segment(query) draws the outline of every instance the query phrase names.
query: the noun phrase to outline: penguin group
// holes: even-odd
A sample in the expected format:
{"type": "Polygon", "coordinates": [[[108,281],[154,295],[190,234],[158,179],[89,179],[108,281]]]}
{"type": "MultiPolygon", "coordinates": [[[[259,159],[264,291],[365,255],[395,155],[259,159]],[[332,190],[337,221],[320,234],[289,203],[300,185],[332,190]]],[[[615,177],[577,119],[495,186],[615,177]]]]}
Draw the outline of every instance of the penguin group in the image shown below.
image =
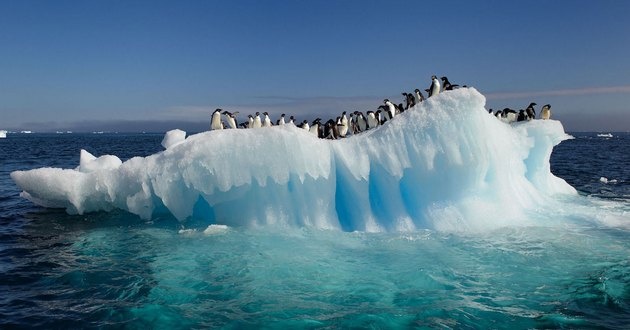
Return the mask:
{"type": "MultiPolygon", "coordinates": [[[[384,99],[382,104],[374,110],[369,110],[364,113],[360,111],[349,112],[343,111],[338,117],[324,121],[319,117],[311,122],[304,120],[298,123],[293,115],[287,119],[285,114],[281,114],[280,118],[276,120],[275,125],[293,124],[313,134],[322,139],[337,139],[344,138],[349,135],[356,135],[384,124],[403,112],[426,100],[420,89],[416,88],[412,93],[402,92],[403,101],[397,104],[388,99],[384,99]]],[[[210,128],[212,130],[246,128],[257,128],[274,126],[267,112],[257,112],[253,115],[248,115],[248,120],[239,124],[236,117],[239,112],[231,112],[217,109],[212,113],[210,128]]],[[[428,94],[427,98],[437,95],[441,92],[456,89],[459,85],[450,83],[447,77],[438,78],[433,74],[429,88],[424,90],[428,94]]]]}
{"type": "MultiPolygon", "coordinates": [[[[536,112],[534,107],[538,104],[533,102],[532,102],[524,109],[520,109],[519,111],[509,108],[505,108],[502,110],[498,110],[493,113],[493,109],[488,109],[489,113],[494,115],[498,119],[503,122],[508,123],[527,121],[536,119],[536,112]]],[[[547,104],[542,107],[539,118],[545,120],[550,119],[551,115],[551,104],[547,104]]]]}

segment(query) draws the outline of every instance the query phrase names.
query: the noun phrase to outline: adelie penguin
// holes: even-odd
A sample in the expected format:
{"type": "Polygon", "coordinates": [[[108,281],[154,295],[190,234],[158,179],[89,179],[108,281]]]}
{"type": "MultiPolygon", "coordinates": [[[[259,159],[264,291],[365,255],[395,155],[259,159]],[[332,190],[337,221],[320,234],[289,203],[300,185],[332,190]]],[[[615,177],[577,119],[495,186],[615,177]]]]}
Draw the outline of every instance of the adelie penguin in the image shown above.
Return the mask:
{"type": "Polygon", "coordinates": [[[328,139],[337,139],[339,134],[338,135],[337,126],[334,120],[331,119],[326,122],[324,127],[323,138],[328,139]]]}
{"type": "Polygon", "coordinates": [[[420,90],[419,89],[415,89],[414,94],[415,92],[415,98],[416,104],[420,104],[419,103],[424,101],[425,99],[420,90]]]}
{"type": "Polygon", "coordinates": [[[346,111],[345,110],[342,114],[338,123],[338,129],[340,137],[345,137],[347,134],[349,130],[349,123],[348,119],[346,115],[346,111]]]}
{"type": "Polygon", "coordinates": [[[405,104],[405,108],[404,109],[406,110],[414,106],[415,104],[415,97],[410,93],[402,93],[402,94],[404,97],[405,104]]]}
{"type": "Polygon", "coordinates": [[[309,125],[307,120],[304,120],[300,126],[300,128],[301,128],[307,131],[310,131],[310,125],[309,125]]]}
{"type": "Polygon", "coordinates": [[[396,112],[396,107],[389,99],[385,99],[384,102],[387,107],[386,117],[388,117],[387,119],[389,120],[395,117],[397,110],[396,112]]]}
{"type": "Polygon", "coordinates": [[[551,113],[551,108],[550,104],[547,104],[543,106],[543,107],[540,114],[541,118],[541,119],[546,120],[550,119],[551,113]]]}
{"type": "Polygon", "coordinates": [[[319,137],[319,128],[321,119],[320,118],[316,118],[312,123],[309,128],[309,132],[319,137]]]}
{"type": "Polygon", "coordinates": [[[238,114],[238,112],[231,113],[227,111],[224,111],[223,114],[225,117],[228,124],[228,127],[234,129],[238,128],[238,125],[236,119],[236,114],[238,114]]]}
{"type": "Polygon", "coordinates": [[[367,130],[367,121],[365,117],[361,112],[357,111],[355,111],[355,115],[356,131],[358,133],[362,132],[366,130],[367,130]]]}
{"type": "Polygon", "coordinates": [[[263,112],[264,116],[262,123],[262,126],[265,127],[271,127],[272,125],[269,115],[267,112],[263,112]]]}
{"type": "Polygon", "coordinates": [[[434,74],[431,79],[432,79],[432,82],[429,89],[429,97],[435,96],[436,95],[440,93],[440,83],[438,79],[434,74]]]}
{"type": "Polygon", "coordinates": [[[369,111],[365,114],[367,114],[367,129],[369,129],[376,128],[379,124],[379,123],[374,112],[375,111],[369,111]]]}
{"type": "Polygon", "coordinates": [[[525,113],[526,111],[526,119],[529,120],[535,119],[536,115],[536,113],[534,109],[534,106],[538,104],[532,102],[532,103],[528,104],[530,105],[526,108],[525,113]]]}
{"type": "Polygon", "coordinates": [[[447,77],[443,76],[442,78],[441,76],[442,84],[442,89],[446,91],[448,91],[452,90],[456,87],[459,87],[459,85],[450,83],[447,77]]]}
{"type": "Polygon", "coordinates": [[[221,116],[222,112],[220,111],[223,109],[216,109],[213,114],[212,116],[211,123],[211,130],[216,130],[223,129],[223,125],[222,123],[221,116]]]}
{"type": "Polygon", "coordinates": [[[338,117],[337,120],[337,130],[340,138],[342,138],[346,137],[348,130],[348,122],[347,117],[344,122],[345,114],[345,112],[344,112],[342,117],[338,117]]]}
{"type": "Polygon", "coordinates": [[[258,128],[262,127],[262,121],[261,123],[260,113],[258,112],[257,111],[253,119],[252,129],[253,128],[258,128]]]}
{"type": "Polygon", "coordinates": [[[286,121],[285,123],[285,114],[283,114],[285,113],[281,114],[281,116],[277,121],[277,125],[285,125],[286,121]]]}

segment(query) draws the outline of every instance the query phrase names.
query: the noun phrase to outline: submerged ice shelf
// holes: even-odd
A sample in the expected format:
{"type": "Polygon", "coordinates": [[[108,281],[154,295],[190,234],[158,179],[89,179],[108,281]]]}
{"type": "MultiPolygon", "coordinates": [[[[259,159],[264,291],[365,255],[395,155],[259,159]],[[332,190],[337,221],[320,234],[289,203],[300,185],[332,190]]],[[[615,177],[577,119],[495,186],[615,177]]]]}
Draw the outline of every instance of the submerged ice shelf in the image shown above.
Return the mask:
{"type": "Polygon", "coordinates": [[[163,213],[171,213],[182,222],[192,217],[205,219],[210,223],[233,226],[252,226],[273,225],[368,231],[401,231],[425,228],[443,230],[472,230],[489,226],[494,227],[527,222],[526,211],[544,206],[557,195],[576,195],[575,189],[551,173],[549,159],[554,146],[568,138],[560,122],[552,120],[537,120],[509,125],[499,121],[484,108],[486,98],[473,88],[465,88],[437,95],[403,113],[380,127],[342,140],[322,140],[290,124],[269,128],[210,131],[186,137],[183,131],[173,131],[164,138],[165,151],[146,157],[135,157],[124,162],[112,155],[97,157],[82,151],[79,168],[73,169],[47,168],[11,172],[11,177],[23,191],[22,196],[41,206],[65,209],[74,214],[119,208],[149,219],[163,213]]]}

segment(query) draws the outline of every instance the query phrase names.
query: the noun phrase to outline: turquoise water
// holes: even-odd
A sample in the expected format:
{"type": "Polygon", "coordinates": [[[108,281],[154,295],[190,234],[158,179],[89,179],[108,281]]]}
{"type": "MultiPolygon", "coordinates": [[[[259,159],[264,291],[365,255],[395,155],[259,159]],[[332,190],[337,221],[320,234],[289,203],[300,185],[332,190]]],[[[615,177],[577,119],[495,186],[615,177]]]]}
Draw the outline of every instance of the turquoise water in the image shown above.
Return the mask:
{"type": "Polygon", "coordinates": [[[376,233],[325,231],[296,228],[220,228],[195,218],[183,225],[168,216],[147,222],[125,212],[97,213],[74,217],[62,211],[39,208],[20,198],[7,175],[11,170],[47,166],[76,167],[78,145],[89,145],[103,153],[113,153],[125,158],[158,150],[161,136],[130,135],[102,137],[83,136],[47,137],[11,145],[3,140],[0,206],[0,327],[83,328],[88,327],[169,328],[610,328],[625,329],[630,322],[630,243],[627,171],[622,165],[627,157],[618,150],[613,156],[581,155],[587,144],[598,150],[610,149],[613,142],[591,136],[563,142],[554,152],[552,171],[570,181],[583,194],[563,205],[574,205],[573,209],[531,216],[548,219],[553,225],[542,227],[515,227],[474,234],[450,234],[427,230],[409,233],[376,233]],[[110,151],[102,148],[122,145],[126,148],[110,151]],[[622,214],[611,220],[606,213],[622,214]],[[606,184],[599,180],[602,175],[610,179],[606,184]],[[599,166],[607,160],[610,166],[599,166]]]}

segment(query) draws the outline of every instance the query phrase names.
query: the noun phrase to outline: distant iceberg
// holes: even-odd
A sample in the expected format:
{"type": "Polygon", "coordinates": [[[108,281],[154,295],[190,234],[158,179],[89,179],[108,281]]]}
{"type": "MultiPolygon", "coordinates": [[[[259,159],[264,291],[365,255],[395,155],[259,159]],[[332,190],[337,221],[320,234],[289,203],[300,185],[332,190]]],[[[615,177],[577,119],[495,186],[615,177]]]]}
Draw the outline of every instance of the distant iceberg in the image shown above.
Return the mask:
{"type": "Polygon", "coordinates": [[[5,130],[0,130],[0,138],[6,138],[7,131],[5,130]]]}
{"type": "Polygon", "coordinates": [[[598,136],[596,137],[612,138],[613,136],[613,134],[609,133],[601,133],[596,135],[598,136]]]}
{"type": "Polygon", "coordinates": [[[485,97],[473,88],[462,88],[432,97],[377,128],[342,140],[323,140],[293,125],[254,129],[232,129],[204,132],[186,137],[184,131],[172,131],[163,140],[166,150],[147,157],[136,157],[120,163],[115,156],[106,155],[97,158],[83,151],[78,169],[43,168],[11,173],[11,177],[23,191],[22,196],[41,206],[66,209],[71,214],[122,209],[148,219],[169,212],[181,221],[198,217],[216,225],[257,227],[271,225],[357,231],[410,231],[424,228],[442,230],[471,230],[527,223],[527,212],[534,212],[545,206],[552,207],[553,195],[578,195],[574,188],[551,173],[549,159],[554,146],[569,138],[558,120],[538,120],[509,124],[499,121],[485,110],[485,97]]]}

